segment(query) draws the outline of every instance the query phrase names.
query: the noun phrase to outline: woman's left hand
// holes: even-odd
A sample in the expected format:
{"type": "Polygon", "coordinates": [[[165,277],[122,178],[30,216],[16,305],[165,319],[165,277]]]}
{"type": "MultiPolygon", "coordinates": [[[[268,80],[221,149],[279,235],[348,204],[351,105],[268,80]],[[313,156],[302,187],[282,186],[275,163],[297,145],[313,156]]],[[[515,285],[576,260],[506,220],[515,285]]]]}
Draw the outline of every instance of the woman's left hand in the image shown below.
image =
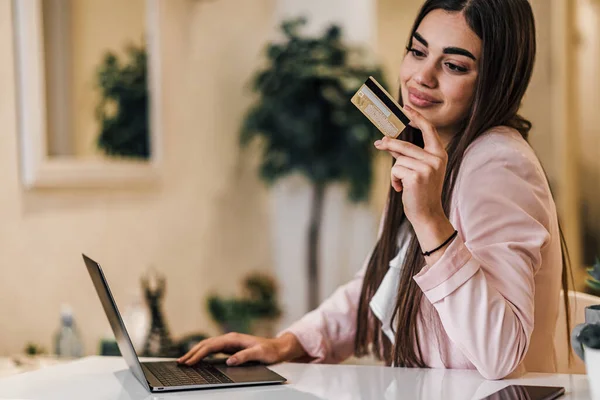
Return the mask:
{"type": "Polygon", "coordinates": [[[418,225],[428,224],[441,218],[445,219],[441,198],[443,184],[445,177],[448,156],[435,127],[417,111],[405,105],[412,125],[423,131],[424,149],[405,141],[386,137],[375,142],[376,148],[390,153],[397,160],[391,170],[391,185],[398,192],[403,191],[402,198],[405,214],[413,226],[418,225]]]}

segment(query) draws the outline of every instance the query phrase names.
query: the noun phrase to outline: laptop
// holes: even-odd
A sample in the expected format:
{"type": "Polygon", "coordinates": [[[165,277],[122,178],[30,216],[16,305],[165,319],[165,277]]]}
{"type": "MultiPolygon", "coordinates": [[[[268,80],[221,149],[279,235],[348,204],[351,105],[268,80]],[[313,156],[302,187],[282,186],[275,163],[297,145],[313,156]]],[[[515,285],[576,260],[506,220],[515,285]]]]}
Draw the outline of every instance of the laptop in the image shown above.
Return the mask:
{"type": "Polygon", "coordinates": [[[198,389],[225,388],[229,387],[255,385],[280,384],[287,380],[263,365],[256,364],[228,368],[223,359],[219,360],[202,361],[193,366],[180,365],[176,361],[140,362],[125,326],[99,263],[82,254],[84,261],[117,341],[119,349],[129,368],[133,374],[146,389],[151,392],[163,392],[198,389]]]}

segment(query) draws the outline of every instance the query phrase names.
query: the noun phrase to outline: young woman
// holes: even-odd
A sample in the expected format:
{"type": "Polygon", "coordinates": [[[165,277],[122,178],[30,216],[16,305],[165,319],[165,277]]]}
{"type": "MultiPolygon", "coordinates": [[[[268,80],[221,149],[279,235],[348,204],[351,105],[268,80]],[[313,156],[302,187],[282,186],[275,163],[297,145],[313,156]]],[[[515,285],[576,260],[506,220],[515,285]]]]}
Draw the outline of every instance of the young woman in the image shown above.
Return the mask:
{"type": "Polygon", "coordinates": [[[272,340],[234,333],[202,341],[178,361],[191,364],[214,352],[230,352],[229,365],[237,365],[252,360],[272,363],[301,358],[318,362],[338,362],[353,354],[360,356],[372,353],[394,366],[476,369],[487,379],[498,379],[526,371],[555,372],[554,338],[561,286],[567,290],[567,271],[555,205],[543,170],[526,140],[532,124],[517,113],[531,76],[536,52],[534,18],[528,0],[427,0],[417,16],[400,70],[400,99],[412,121],[404,141],[385,137],[374,144],[377,149],[392,154],[391,187],[376,246],[355,278],[340,288],[320,306],[272,340]]]}

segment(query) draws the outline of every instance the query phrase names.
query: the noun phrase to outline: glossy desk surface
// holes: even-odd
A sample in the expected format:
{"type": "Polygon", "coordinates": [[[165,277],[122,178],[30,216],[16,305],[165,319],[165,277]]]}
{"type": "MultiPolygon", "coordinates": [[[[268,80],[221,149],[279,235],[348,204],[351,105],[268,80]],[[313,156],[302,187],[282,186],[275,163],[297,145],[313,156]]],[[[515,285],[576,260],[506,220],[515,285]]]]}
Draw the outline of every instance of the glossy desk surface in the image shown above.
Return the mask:
{"type": "Polygon", "coordinates": [[[480,399],[510,384],[550,386],[563,386],[568,390],[564,399],[591,399],[586,375],[571,375],[530,373],[516,380],[486,381],[475,371],[431,369],[410,369],[373,366],[298,364],[287,363],[269,367],[289,380],[285,385],[203,390],[154,394],[147,392],[129,371],[123,359],[116,357],[104,357],[92,356],[72,362],[0,379],[0,399],[106,399],[117,400],[168,399],[283,399],[287,400],[346,399],[408,399],[412,400],[425,399],[480,399]]]}

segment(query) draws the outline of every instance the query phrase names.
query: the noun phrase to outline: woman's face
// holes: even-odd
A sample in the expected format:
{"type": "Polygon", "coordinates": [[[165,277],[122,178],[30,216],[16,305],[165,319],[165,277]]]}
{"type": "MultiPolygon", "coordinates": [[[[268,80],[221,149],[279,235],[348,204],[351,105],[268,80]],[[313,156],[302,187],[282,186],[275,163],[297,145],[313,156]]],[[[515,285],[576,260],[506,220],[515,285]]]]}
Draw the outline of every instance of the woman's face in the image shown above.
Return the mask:
{"type": "Polygon", "coordinates": [[[461,12],[448,12],[438,9],[427,14],[420,24],[411,40],[411,45],[401,65],[400,72],[400,83],[402,98],[404,102],[418,111],[435,126],[442,137],[453,135],[461,122],[467,115],[473,98],[478,70],[478,64],[481,54],[481,40],[470,28],[461,12]]]}

